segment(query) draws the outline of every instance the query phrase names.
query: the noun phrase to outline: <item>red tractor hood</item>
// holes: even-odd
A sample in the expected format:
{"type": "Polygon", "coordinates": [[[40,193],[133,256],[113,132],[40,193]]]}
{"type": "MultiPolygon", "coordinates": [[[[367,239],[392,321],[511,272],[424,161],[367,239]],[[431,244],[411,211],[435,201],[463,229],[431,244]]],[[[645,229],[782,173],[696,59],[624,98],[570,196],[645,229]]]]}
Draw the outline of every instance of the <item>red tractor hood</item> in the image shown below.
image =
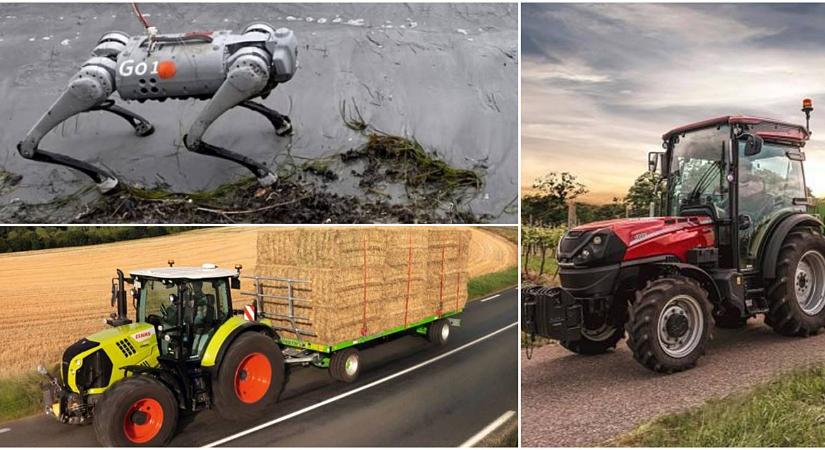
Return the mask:
{"type": "Polygon", "coordinates": [[[715,246],[714,228],[712,218],[705,216],[692,216],[688,217],[662,217],[618,219],[595,222],[575,227],[573,231],[590,231],[600,229],[610,230],[628,247],[624,259],[626,261],[640,258],[663,255],[672,255],[678,257],[683,263],[687,261],[686,254],[689,249],[700,247],[711,247],[715,246]]]}

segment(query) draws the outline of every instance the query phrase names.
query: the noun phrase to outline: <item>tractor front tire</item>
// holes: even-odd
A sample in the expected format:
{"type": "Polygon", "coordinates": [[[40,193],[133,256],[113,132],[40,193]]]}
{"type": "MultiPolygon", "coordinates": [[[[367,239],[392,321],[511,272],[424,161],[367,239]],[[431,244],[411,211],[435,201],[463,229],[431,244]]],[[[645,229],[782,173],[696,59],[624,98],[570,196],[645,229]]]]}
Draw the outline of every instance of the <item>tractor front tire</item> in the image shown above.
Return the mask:
{"type": "Polygon", "coordinates": [[[258,332],[248,332],[239,336],[231,343],[220,364],[217,377],[213,385],[213,401],[215,409],[225,419],[234,421],[249,420],[257,417],[276,402],[284,383],[285,373],[285,365],[282,353],[272,338],[258,332]]]}
{"type": "Polygon", "coordinates": [[[599,334],[583,332],[580,338],[575,340],[560,341],[561,346],[574,353],[585,355],[597,355],[606,353],[614,349],[618,343],[625,335],[625,330],[621,327],[609,327],[599,334]]]}
{"type": "Polygon", "coordinates": [[[699,359],[704,353],[711,336],[713,321],[708,295],[698,282],[691,278],[679,275],[675,275],[650,281],[644,289],[636,293],[636,299],[630,307],[629,320],[626,325],[628,336],[628,345],[637,361],[646,368],[661,373],[674,373],[694,367],[699,359]]]}
{"type": "Polygon", "coordinates": [[[172,393],[165,385],[153,378],[142,375],[135,375],[119,381],[106,391],[95,407],[93,426],[98,441],[101,445],[109,447],[138,446],[160,447],[166,445],[173,437],[178,418],[178,402],[172,393]]]}
{"type": "Polygon", "coordinates": [[[804,337],[816,334],[825,324],[825,237],[807,228],[799,228],[791,231],[785,239],[780,251],[776,271],[776,278],[770,283],[767,293],[769,310],[765,318],[765,323],[773,328],[777,333],[787,336],[800,336],[804,337]]]}

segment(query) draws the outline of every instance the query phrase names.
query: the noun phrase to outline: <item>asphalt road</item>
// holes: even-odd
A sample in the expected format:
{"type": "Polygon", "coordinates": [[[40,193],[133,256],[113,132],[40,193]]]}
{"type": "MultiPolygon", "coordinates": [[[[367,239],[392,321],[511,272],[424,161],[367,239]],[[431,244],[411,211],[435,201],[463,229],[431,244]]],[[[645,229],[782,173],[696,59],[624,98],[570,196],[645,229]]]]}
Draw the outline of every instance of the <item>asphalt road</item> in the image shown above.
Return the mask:
{"type": "MultiPolygon", "coordinates": [[[[463,443],[508,411],[517,411],[518,400],[517,337],[517,291],[513,288],[488,301],[470,303],[463,314],[461,327],[454,329],[447,346],[433,347],[420,337],[408,336],[376,346],[363,352],[364,371],[357,382],[348,384],[333,381],[324,369],[300,368],[291,371],[280,401],[270,413],[256,421],[247,423],[226,422],[210,410],[181,421],[173,446],[201,446],[215,444],[235,446],[456,446],[463,443]],[[247,432],[259,424],[261,429],[247,432]]],[[[0,425],[9,430],[0,434],[0,446],[98,446],[92,428],[60,424],[44,416],[36,416],[0,425]]]]}
{"type": "Polygon", "coordinates": [[[776,334],[760,320],[751,320],[747,328],[738,330],[716,329],[707,353],[694,369],[671,375],[661,375],[645,369],[634,360],[624,341],[620,342],[616,352],[590,357],[576,355],[555,344],[536,349],[532,359],[528,361],[522,352],[522,445],[527,446],[591,446],[598,445],[659,415],[698,405],[711,398],[718,398],[767,380],[789,370],[825,361],[825,334],[805,339],[784,337],[776,334]]]}
{"type": "MultiPolygon", "coordinates": [[[[277,87],[263,103],[290,116],[296,133],[290,138],[277,138],[264,118],[236,107],[211,126],[205,140],[284,170],[307,159],[323,158],[356,148],[366,139],[344,125],[341,109],[346,102],[348,116],[356,105],[365,121],[385,133],[410,136],[454,166],[468,169],[480,163],[487,167],[484,187],[469,204],[475,213],[499,214],[517,197],[518,8],[516,4],[307,4],[296,3],[188,4],[155,3],[142,5],[142,10],[161,33],[228,29],[239,30],[252,21],[262,20],[294,30],[299,43],[299,69],[293,79],[277,87]]],[[[116,30],[139,36],[143,30],[128,4],[0,4],[0,106],[0,169],[24,176],[20,183],[7,189],[0,177],[0,221],[7,220],[21,203],[38,204],[81,191],[93,184],[87,177],[69,169],[25,160],[17,154],[16,145],[64,89],[104,32],[116,30]]],[[[122,119],[100,112],[77,115],[46,136],[40,148],[66,154],[111,170],[125,183],[134,186],[166,185],[173,192],[191,192],[209,189],[250,174],[240,165],[186,151],[180,140],[206,103],[195,100],[138,103],[125,102],[115,95],[117,102],[155,123],[156,132],[150,136],[138,139],[122,119]]],[[[56,205],[47,217],[22,217],[24,221],[63,223],[84,209],[84,203],[99,197],[94,191],[64,206],[56,205]]],[[[330,192],[352,195],[365,195],[351,171],[361,167],[336,164],[330,167],[340,178],[327,186],[330,192]]],[[[511,208],[494,221],[513,224],[517,213],[511,208]]]]}

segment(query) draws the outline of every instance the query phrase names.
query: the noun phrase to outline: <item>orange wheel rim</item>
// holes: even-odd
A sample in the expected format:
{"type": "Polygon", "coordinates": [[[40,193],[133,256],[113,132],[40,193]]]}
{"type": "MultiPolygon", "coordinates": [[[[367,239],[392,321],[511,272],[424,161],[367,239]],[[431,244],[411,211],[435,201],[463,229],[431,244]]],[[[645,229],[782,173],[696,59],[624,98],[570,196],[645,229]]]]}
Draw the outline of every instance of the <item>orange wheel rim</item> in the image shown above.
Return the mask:
{"type": "Polygon", "coordinates": [[[250,404],[255,403],[262,399],[270,387],[272,374],[272,369],[269,359],[261,353],[255,353],[250,354],[244,358],[236,369],[234,386],[236,395],[242,402],[250,404]]]}
{"type": "Polygon", "coordinates": [[[164,413],[163,408],[157,400],[150,398],[144,398],[138,400],[132,404],[125,415],[123,428],[124,434],[128,440],[136,444],[140,444],[148,442],[157,436],[163,424],[164,418],[164,413]]]}

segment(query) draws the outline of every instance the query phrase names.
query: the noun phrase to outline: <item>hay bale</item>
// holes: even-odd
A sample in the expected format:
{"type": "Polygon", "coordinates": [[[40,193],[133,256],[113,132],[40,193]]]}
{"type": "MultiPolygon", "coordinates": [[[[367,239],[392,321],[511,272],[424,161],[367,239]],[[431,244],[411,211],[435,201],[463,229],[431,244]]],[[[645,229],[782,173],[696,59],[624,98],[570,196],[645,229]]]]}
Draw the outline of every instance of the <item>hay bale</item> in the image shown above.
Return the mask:
{"type": "MultiPolygon", "coordinates": [[[[257,271],[259,276],[309,280],[308,285],[294,284],[294,297],[310,302],[310,307],[296,307],[295,315],[309,320],[299,327],[316,335],[304,339],[315,343],[330,345],[406,325],[436,314],[463,309],[467,298],[467,268],[470,232],[465,230],[403,227],[313,228],[292,230],[273,230],[259,232],[257,271]]],[[[288,315],[285,300],[267,299],[262,307],[265,314],[288,315]]],[[[265,283],[264,294],[286,296],[287,283],[271,281],[265,283]]],[[[290,326],[286,319],[274,320],[279,326],[290,326]]],[[[283,337],[296,338],[292,332],[282,332],[283,337]]]]}

